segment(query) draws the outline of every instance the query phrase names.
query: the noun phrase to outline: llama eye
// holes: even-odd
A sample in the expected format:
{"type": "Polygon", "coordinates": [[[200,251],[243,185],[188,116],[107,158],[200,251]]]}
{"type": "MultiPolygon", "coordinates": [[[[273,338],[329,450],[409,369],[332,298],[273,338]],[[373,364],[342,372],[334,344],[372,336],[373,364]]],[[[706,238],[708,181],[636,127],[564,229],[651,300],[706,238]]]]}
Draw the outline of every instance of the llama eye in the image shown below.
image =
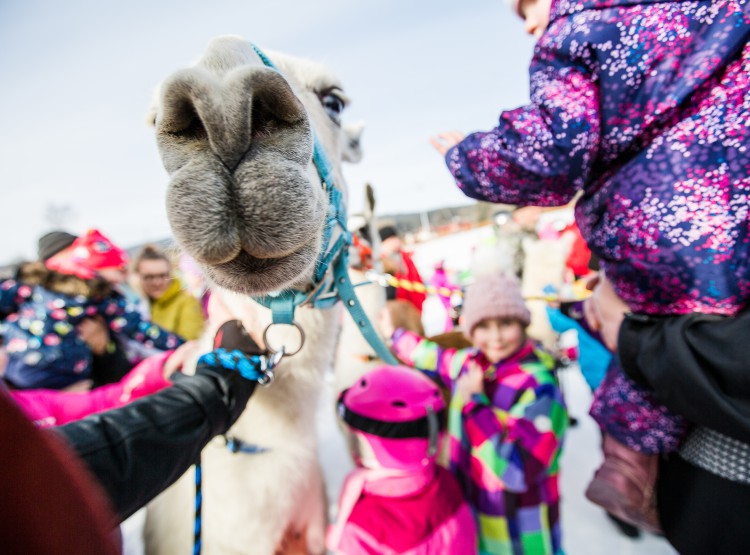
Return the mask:
{"type": "Polygon", "coordinates": [[[320,94],[320,100],[323,107],[328,115],[335,123],[340,124],[341,122],[341,114],[346,106],[346,102],[340,95],[333,91],[329,90],[320,94]]]}

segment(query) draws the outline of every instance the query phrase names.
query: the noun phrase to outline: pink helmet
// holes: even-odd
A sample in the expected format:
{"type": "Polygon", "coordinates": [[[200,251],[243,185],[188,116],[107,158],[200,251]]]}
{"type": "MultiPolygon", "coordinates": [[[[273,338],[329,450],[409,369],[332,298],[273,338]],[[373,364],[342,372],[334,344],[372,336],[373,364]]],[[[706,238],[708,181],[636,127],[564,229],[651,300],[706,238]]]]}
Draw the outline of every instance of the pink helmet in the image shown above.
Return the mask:
{"type": "Polygon", "coordinates": [[[353,385],[341,393],[338,402],[339,415],[355,434],[369,444],[379,464],[386,468],[409,470],[418,468],[432,461],[437,450],[440,433],[445,427],[445,402],[439,389],[431,380],[417,371],[403,367],[382,366],[366,373],[353,385]]]}

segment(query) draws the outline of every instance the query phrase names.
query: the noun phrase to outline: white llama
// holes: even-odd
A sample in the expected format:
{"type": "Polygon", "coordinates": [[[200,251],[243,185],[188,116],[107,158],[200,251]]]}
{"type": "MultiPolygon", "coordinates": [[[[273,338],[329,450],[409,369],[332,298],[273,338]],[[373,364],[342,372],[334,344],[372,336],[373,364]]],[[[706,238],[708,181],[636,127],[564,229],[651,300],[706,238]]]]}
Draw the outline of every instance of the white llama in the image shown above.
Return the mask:
{"type": "MultiPolygon", "coordinates": [[[[162,159],[171,179],[166,201],[170,223],[179,245],[204,267],[214,293],[262,346],[264,329],[271,323],[271,313],[249,297],[287,288],[309,290],[321,246],[329,201],[313,162],[313,128],[330,160],[334,184],[344,188],[340,168],[342,132],[338,115],[346,102],[339,81],[320,65],[279,54],[267,54],[281,73],[267,67],[252,46],[236,37],[214,39],[198,63],[167,78],[160,88],[155,113],[157,139],[162,159]]],[[[316,310],[308,306],[297,308],[295,318],[307,336],[299,353],[283,360],[270,387],[258,389],[230,434],[263,450],[257,454],[233,454],[217,439],[203,451],[203,553],[270,555],[293,550],[283,539],[298,536],[304,553],[324,553],[326,505],[320,468],[316,457],[315,412],[325,370],[332,362],[341,320],[340,310],[316,310]]],[[[190,552],[193,526],[193,474],[192,470],[149,506],[145,537],[148,553],[170,555],[190,552]]],[[[293,326],[277,326],[285,330],[270,343],[289,347],[300,339],[293,326]]],[[[206,342],[217,328],[209,323],[206,342]]]]}

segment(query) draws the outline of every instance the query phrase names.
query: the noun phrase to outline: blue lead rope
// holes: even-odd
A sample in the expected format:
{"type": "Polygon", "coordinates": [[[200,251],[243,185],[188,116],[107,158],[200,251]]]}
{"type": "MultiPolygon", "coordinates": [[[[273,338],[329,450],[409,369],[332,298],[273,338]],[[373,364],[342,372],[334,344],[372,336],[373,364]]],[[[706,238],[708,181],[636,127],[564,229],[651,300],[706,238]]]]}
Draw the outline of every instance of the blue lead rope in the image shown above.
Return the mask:
{"type": "Polygon", "coordinates": [[[266,372],[263,371],[265,358],[257,355],[248,356],[241,351],[237,350],[228,351],[222,348],[218,348],[211,352],[202,355],[198,360],[198,364],[202,363],[212,367],[221,367],[238,372],[244,378],[251,381],[257,381],[266,376],[266,372]]]}
{"type": "MultiPolygon", "coordinates": [[[[197,363],[213,367],[221,367],[238,372],[245,379],[263,384],[269,382],[273,375],[273,370],[283,355],[283,350],[270,357],[259,355],[249,356],[237,349],[229,351],[223,348],[219,348],[200,357],[197,363]]],[[[193,555],[200,555],[202,547],[202,468],[200,455],[195,465],[195,507],[193,555]]],[[[228,449],[234,453],[258,454],[268,450],[265,448],[248,444],[236,438],[228,437],[226,439],[228,449]]]]}
{"type": "Polygon", "coordinates": [[[202,546],[201,540],[202,524],[202,468],[199,455],[198,461],[195,465],[195,508],[194,531],[194,544],[193,555],[200,555],[202,546]]]}

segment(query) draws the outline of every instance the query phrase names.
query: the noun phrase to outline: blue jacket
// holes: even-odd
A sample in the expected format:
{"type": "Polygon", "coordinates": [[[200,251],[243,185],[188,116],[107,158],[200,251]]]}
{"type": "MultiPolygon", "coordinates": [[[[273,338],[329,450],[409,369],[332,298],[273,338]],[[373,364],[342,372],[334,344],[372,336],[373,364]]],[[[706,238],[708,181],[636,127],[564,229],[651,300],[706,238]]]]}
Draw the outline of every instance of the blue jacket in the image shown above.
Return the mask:
{"type": "Polygon", "coordinates": [[[60,389],[90,376],[92,355],[89,348],[78,336],[75,328],[83,319],[99,315],[104,318],[113,332],[126,335],[144,345],[162,350],[173,349],[184,342],[181,338],[142,318],[139,312],[126,301],[125,297],[116,292],[101,301],[95,302],[83,296],[73,297],[50,291],[40,286],[31,286],[11,280],[0,282],[0,314],[8,315],[4,318],[4,337],[9,360],[3,377],[15,387],[23,389],[40,388],[60,389]]]}

